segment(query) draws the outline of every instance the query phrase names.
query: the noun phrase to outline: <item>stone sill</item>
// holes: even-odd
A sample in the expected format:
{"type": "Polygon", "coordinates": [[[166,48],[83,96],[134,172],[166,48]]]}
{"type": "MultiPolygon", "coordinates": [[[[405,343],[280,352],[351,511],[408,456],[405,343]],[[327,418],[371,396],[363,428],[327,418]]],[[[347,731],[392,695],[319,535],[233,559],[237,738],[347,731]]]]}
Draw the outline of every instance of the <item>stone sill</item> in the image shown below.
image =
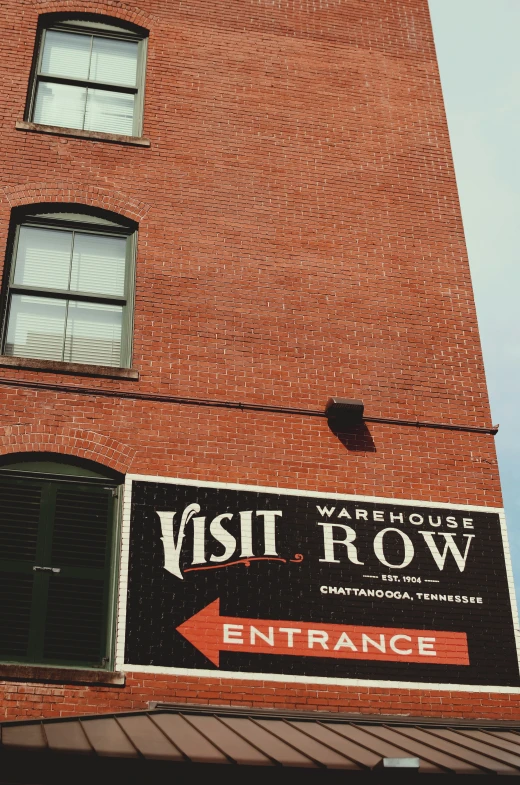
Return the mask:
{"type": "Polygon", "coordinates": [[[54,126],[22,121],[16,121],[15,126],[16,130],[39,133],[71,137],[75,138],[123,144],[129,146],[150,147],[151,143],[150,139],[143,137],[137,137],[93,131],[54,126]]]}
{"type": "Polygon", "coordinates": [[[125,674],[121,672],[97,670],[93,669],[73,668],[58,666],[37,666],[21,664],[0,663],[0,679],[23,681],[54,682],[65,684],[75,683],[86,684],[95,684],[119,686],[125,686],[125,674]]]}
{"type": "Polygon", "coordinates": [[[132,369],[107,366],[90,365],[84,364],[16,357],[0,356],[0,367],[7,367],[28,370],[50,372],[58,374],[66,374],[81,375],[91,377],[99,377],[135,381],[139,380],[139,371],[132,369]]]}

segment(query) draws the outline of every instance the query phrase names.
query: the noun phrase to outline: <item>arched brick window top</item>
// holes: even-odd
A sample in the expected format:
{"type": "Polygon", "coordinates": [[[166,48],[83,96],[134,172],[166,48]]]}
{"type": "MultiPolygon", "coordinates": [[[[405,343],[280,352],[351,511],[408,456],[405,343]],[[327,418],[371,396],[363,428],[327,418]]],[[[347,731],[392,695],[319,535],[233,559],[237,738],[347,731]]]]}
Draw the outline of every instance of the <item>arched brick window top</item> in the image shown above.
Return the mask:
{"type": "Polygon", "coordinates": [[[125,475],[106,465],[94,460],[57,452],[47,451],[41,452],[27,452],[19,453],[15,452],[0,456],[0,471],[8,471],[25,474],[40,474],[44,475],[95,478],[117,484],[123,484],[125,475]]]}
{"type": "Polygon", "coordinates": [[[88,15],[94,17],[111,19],[114,25],[127,22],[142,30],[146,35],[148,31],[152,32],[159,21],[156,15],[134,3],[126,3],[121,0],[35,0],[34,5],[35,10],[39,15],[39,20],[46,21],[44,17],[58,16],[81,17],[88,15]]]}
{"type": "Polygon", "coordinates": [[[12,210],[12,221],[19,223],[37,216],[44,219],[55,220],[61,219],[81,223],[97,224],[101,226],[109,226],[120,227],[129,231],[136,231],[138,227],[138,222],[129,216],[125,215],[110,207],[102,207],[98,204],[66,201],[54,201],[50,202],[43,200],[15,206],[12,210]]]}
{"type": "Polygon", "coordinates": [[[31,209],[41,206],[42,211],[52,205],[75,205],[79,211],[93,209],[93,215],[95,211],[112,212],[117,221],[117,216],[127,218],[131,221],[141,222],[149,212],[151,208],[150,204],[139,200],[127,193],[94,185],[71,181],[54,180],[41,182],[30,182],[20,186],[5,186],[2,190],[8,203],[13,210],[19,207],[27,207],[31,209]]]}
{"type": "MultiPolygon", "coordinates": [[[[73,23],[85,26],[97,26],[101,29],[105,28],[116,33],[120,31],[127,31],[129,35],[145,38],[149,35],[149,30],[146,24],[147,20],[143,17],[144,24],[140,24],[135,21],[136,13],[124,14],[125,5],[121,4],[116,10],[123,10],[123,15],[116,16],[109,7],[106,7],[107,14],[102,11],[106,10],[100,7],[96,9],[92,8],[86,11],[68,9],[58,10],[60,5],[66,6],[66,3],[61,4],[54,2],[56,10],[41,13],[38,18],[38,27],[43,28],[48,28],[55,25],[73,23]]],[[[80,5],[87,9],[91,4],[85,2],[80,5]]]]}
{"type": "Polygon", "coordinates": [[[40,16],[33,63],[31,83],[26,106],[26,120],[46,127],[99,132],[118,136],[139,137],[142,133],[145,67],[148,30],[127,20],[91,13],[63,12],[46,14],[40,16]]]}
{"type": "Polygon", "coordinates": [[[46,453],[54,455],[53,460],[57,460],[56,456],[61,455],[65,461],[70,463],[81,460],[105,467],[107,471],[113,471],[115,477],[121,477],[130,471],[136,453],[132,447],[105,434],[68,425],[34,425],[30,426],[26,425],[9,425],[0,429],[0,456],[15,456],[15,460],[21,460],[21,454],[27,454],[30,460],[39,460],[38,456],[46,453]]]}

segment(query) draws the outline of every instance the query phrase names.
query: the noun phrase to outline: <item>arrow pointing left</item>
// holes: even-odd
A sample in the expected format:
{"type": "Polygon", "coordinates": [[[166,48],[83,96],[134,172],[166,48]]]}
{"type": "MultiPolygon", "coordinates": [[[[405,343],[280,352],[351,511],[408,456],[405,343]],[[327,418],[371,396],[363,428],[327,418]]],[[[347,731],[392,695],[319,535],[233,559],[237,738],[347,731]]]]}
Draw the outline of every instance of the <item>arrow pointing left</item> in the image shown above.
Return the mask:
{"type": "Polygon", "coordinates": [[[177,631],[214,664],[219,667],[220,652],[225,651],[327,658],[333,658],[435,664],[469,665],[467,637],[463,632],[436,631],[292,621],[268,620],[221,616],[219,598],[177,627],[177,631]]]}

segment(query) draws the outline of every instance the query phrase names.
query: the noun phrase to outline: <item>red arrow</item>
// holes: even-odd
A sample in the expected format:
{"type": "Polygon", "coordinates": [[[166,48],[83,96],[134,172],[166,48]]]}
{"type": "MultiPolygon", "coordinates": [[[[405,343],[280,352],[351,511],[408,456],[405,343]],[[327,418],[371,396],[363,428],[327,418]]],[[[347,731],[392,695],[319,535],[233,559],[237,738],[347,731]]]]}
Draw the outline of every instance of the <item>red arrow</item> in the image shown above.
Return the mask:
{"type": "Polygon", "coordinates": [[[219,612],[219,598],[177,627],[177,631],[219,668],[220,651],[229,651],[268,654],[406,662],[469,665],[466,633],[454,632],[401,629],[394,628],[255,619],[221,616],[219,612]]]}

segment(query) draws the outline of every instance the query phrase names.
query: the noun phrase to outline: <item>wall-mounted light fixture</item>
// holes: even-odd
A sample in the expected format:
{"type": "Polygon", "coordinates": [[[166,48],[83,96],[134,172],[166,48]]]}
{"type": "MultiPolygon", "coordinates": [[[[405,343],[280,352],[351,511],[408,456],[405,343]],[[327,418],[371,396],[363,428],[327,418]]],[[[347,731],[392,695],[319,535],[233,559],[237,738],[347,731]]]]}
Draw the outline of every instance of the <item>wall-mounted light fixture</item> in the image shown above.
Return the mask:
{"type": "Polygon", "coordinates": [[[336,397],[330,397],[327,402],[325,412],[330,424],[336,427],[341,426],[349,426],[361,423],[363,420],[364,404],[361,400],[336,397]]]}

